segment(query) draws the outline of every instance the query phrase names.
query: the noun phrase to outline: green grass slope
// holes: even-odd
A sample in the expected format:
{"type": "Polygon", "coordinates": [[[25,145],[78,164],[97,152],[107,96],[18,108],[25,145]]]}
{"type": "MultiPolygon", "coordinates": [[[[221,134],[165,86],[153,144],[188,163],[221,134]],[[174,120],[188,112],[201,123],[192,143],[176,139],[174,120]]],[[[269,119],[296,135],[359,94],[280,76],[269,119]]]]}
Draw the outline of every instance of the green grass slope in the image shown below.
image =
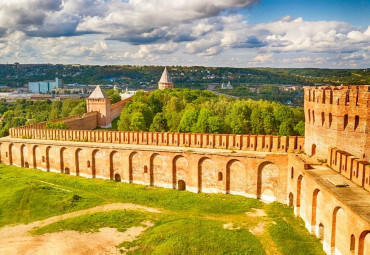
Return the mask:
{"type": "Polygon", "coordinates": [[[26,169],[0,164],[0,227],[5,225],[31,222],[70,212],[93,207],[104,204],[121,202],[132,203],[159,208],[163,213],[153,215],[152,213],[131,211],[112,211],[85,215],[60,221],[34,230],[32,234],[41,234],[69,230],[74,230],[82,232],[98,231],[103,227],[112,227],[124,232],[129,227],[139,225],[148,220],[155,224],[148,229],[135,241],[131,243],[123,243],[119,246],[130,254],[266,254],[323,254],[319,240],[309,234],[305,228],[302,220],[294,216],[291,208],[278,203],[264,204],[258,200],[237,196],[218,194],[196,194],[188,192],[101,180],[70,176],[65,174],[45,173],[38,170],[26,169]],[[245,214],[253,208],[264,209],[268,216],[262,217],[250,217],[245,214]],[[265,227],[262,234],[252,234],[253,230],[259,223],[265,227]],[[232,228],[225,228],[224,224],[231,224],[232,228]]]}

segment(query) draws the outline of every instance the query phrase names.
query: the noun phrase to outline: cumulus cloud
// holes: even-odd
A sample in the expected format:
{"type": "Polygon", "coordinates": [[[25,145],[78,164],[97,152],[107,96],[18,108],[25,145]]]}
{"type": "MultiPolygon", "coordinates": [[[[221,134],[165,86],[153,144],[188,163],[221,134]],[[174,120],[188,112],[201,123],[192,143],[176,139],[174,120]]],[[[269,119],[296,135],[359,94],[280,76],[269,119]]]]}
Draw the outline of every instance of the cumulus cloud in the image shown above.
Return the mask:
{"type": "Polygon", "coordinates": [[[49,13],[55,12],[61,10],[62,0],[16,0],[10,1],[2,0],[0,3],[0,27],[5,28],[17,30],[36,30],[38,26],[42,26],[49,13]]]}
{"type": "Polygon", "coordinates": [[[274,56],[271,54],[265,54],[261,55],[257,55],[253,60],[253,61],[258,62],[263,62],[263,63],[268,61],[274,56]]]}
{"type": "Polygon", "coordinates": [[[139,49],[138,51],[133,53],[129,52],[125,52],[124,55],[125,58],[138,59],[147,59],[151,60],[158,59],[160,55],[166,54],[170,54],[178,50],[178,45],[174,43],[170,43],[168,44],[162,44],[144,45],[140,45],[139,49]]]}
{"type": "Polygon", "coordinates": [[[360,42],[364,42],[364,39],[368,38],[367,31],[358,31],[357,28],[347,23],[332,21],[319,21],[311,22],[305,21],[301,18],[292,19],[291,17],[288,19],[282,19],[275,22],[264,24],[258,24],[253,28],[258,31],[264,30],[271,34],[265,37],[268,44],[267,47],[275,52],[280,51],[299,51],[322,52],[346,52],[355,51],[362,47],[360,42]]]}
{"type": "Polygon", "coordinates": [[[77,60],[95,59],[102,62],[106,60],[129,61],[147,61],[155,64],[164,56],[179,60],[179,64],[185,59],[192,61],[201,61],[218,56],[221,63],[229,63],[239,65],[279,64],[298,63],[304,65],[325,65],[331,61],[365,65],[370,51],[370,26],[366,28],[354,26],[346,22],[330,21],[307,21],[301,17],[286,16],[270,23],[248,24],[248,17],[241,15],[238,10],[258,4],[259,0],[178,0],[174,1],[166,0],[31,0],[0,0],[0,60],[24,58],[43,60],[47,61],[57,59],[59,54],[64,55],[60,59],[77,60]]]}

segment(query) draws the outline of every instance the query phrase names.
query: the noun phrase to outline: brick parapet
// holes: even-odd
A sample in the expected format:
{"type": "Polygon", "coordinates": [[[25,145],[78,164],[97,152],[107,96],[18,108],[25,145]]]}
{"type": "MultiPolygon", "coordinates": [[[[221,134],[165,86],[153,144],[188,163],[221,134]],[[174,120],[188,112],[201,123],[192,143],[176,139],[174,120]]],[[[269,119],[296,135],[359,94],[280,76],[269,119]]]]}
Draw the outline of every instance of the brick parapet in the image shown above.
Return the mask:
{"type": "Polygon", "coordinates": [[[253,151],[280,152],[294,152],[298,153],[303,151],[304,145],[304,137],[291,136],[289,137],[283,137],[266,135],[246,135],[224,134],[210,134],[188,133],[172,133],[150,132],[119,131],[93,130],[76,130],[78,129],[69,130],[37,129],[35,128],[10,128],[10,137],[17,138],[48,140],[79,141],[106,143],[130,144],[145,145],[152,145],[197,148],[208,148],[253,151]]]}
{"type": "Polygon", "coordinates": [[[345,177],[370,192],[370,162],[362,160],[349,153],[345,151],[340,150],[336,148],[330,148],[328,154],[329,156],[327,162],[328,162],[328,166],[345,177]]]}

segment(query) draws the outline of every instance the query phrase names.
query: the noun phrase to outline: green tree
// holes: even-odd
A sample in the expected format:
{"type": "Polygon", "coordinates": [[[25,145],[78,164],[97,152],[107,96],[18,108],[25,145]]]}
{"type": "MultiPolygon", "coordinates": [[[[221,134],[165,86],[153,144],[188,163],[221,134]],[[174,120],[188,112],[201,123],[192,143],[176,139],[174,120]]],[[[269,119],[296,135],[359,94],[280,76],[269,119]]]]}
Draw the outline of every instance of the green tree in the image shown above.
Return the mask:
{"type": "Polygon", "coordinates": [[[208,119],[209,131],[211,133],[223,133],[224,131],[224,121],[221,117],[217,116],[213,116],[208,119]]]}
{"type": "Polygon", "coordinates": [[[73,108],[70,114],[70,116],[78,115],[81,116],[86,112],[86,101],[81,101],[80,103],[73,108]]]}
{"type": "Polygon", "coordinates": [[[146,104],[148,99],[148,95],[142,90],[138,90],[140,91],[137,91],[135,95],[132,99],[133,102],[140,102],[146,104]]]}
{"type": "Polygon", "coordinates": [[[193,127],[196,124],[198,116],[198,111],[196,110],[190,109],[192,110],[186,110],[183,116],[182,117],[179,127],[179,132],[191,132],[193,127]]]}
{"type": "Polygon", "coordinates": [[[293,130],[292,131],[292,126],[287,122],[282,122],[279,127],[279,135],[282,136],[289,136],[291,135],[293,130]]]}
{"type": "Polygon", "coordinates": [[[293,112],[291,108],[283,105],[281,105],[277,107],[274,113],[274,116],[278,123],[281,123],[288,120],[292,120],[293,121],[295,117],[293,112]]]}
{"type": "Polygon", "coordinates": [[[52,108],[49,114],[49,119],[51,120],[59,118],[59,113],[58,109],[54,108],[52,108]]]}
{"type": "Polygon", "coordinates": [[[165,118],[163,113],[157,113],[154,118],[153,121],[153,122],[150,127],[150,131],[155,132],[166,132],[168,128],[167,126],[167,122],[166,118],[165,118]]]}
{"type": "Polygon", "coordinates": [[[163,112],[167,121],[167,124],[170,132],[177,132],[182,118],[183,112],[184,107],[179,98],[173,96],[163,108],[163,112]]]}
{"type": "Polygon", "coordinates": [[[272,114],[265,114],[263,122],[263,125],[265,133],[269,135],[276,135],[277,133],[277,124],[272,114]]]}
{"type": "Polygon", "coordinates": [[[262,112],[260,108],[255,108],[252,110],[251,117],[251,125],[252,133],[255,134],[264,134],[264,125],[263,116],[262,112]]]}
{"type": "Polygon", "coordinates": [[[120,117],[120,119],[118,121],[118,126],[117,124],[118,130],[123,131],[129,131],[131,126],[131,114],[126,111],[122,111],[120,117]]]}
{"type": "Polygon", "coordinates": [[[75,107],[79,104],[79,102],[78,100],[68,99],[64,101],[63,100],[61,111],[61,117],[66,117],[70,116],[70,114],[75,107]]]}
{"type": "Polygon", "coordinates": [[[206,109],[201,109],[196,123],[192,131],[192,132],[199,133],[205,133],[209,132],[209,127],[208,120],[211,116],[211,114],[210,110],[206,109]]]}
{"type": "Polygon", "coordinates": [[[153,92],[148,96],[148,103],[149,105],[152,109],[155,114],[163,111],[163,102],[168,100],[168,98],[167,93],[161,90],[157,90],[153,92]]]}
{"type": "Polygon", "coordinates": [[[305,125],[304,120],[303,122],[302,120],[298,122],[294,128],[295,134],[300,136],[304,136],[305,132],[305,125]]]}
{"type": "Polygon", "coordinates": [[[121,96],[116,92],[112,93],[109,97],[111,105],[112,104],[114,104],[120,101],[121,101],[121,96]]]}
{"type": "Polygon", "coordinates": [[[145,120],[144,115],[140,112],[134,112],[131,117],[130,130],[141,131],[147,131],[146,123],[145,120]]]}
{"type": "Polygon", "coordinates": [[[229,127],[227,131],[231,133],[238,134],[250,133],[249,132],[249,125],[248,120],[250,119],[251,111],[251,110],[246,101],[242,100],[243,101],[237,101],[232,104],[228,103],[229,107],[228,114],[226,117],[227,123],[229,123],[229,127]]]}

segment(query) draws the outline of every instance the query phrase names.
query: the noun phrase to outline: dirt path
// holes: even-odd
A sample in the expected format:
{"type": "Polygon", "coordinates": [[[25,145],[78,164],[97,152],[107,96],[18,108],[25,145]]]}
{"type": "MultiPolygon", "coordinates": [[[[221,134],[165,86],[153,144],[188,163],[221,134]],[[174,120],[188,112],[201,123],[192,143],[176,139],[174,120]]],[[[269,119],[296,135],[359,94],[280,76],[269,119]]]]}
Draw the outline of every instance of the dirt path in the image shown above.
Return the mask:
{"type": "Polygon", "coordinates": [[[66,231],[35,236],[30,235],[29,231],[36,227],[42,227],[58,221],[93,213],[104,212],[115,210],[136,210],[157,213],[162,212],[158,209],[127,203],[115,203],[109,204],[65,214],[34,222],[27,225],[23,225],[7,226],[0,229],[0,254],[74,254],[120,254],[115,246],[125,241],[132,241],[139,237],[142,232],[154,224],[150,222],[144,222],[144,226],[132,227],[123,232],[119,232],[113,228],[101,228],[100,232],[90,233],[81,233],[74,231],[66,231]]]}

